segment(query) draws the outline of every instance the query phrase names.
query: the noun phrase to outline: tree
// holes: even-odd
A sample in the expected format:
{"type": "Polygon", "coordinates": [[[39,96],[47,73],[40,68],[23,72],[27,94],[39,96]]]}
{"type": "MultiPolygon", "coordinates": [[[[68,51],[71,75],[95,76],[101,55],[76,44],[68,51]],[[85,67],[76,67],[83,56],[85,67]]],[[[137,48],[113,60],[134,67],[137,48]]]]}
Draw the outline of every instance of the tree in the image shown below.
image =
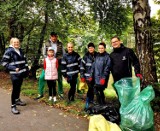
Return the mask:
{"type": "Polygon", "coordinates": [[[148,1],[149,0],[134,0],[132,1],[133,9],[133,16],[134,26],[136,45],[136,52],[137,52],[141,67],[141,72],[143,76],[142,85],[144,87],[148,85],[149,84],[153,84],[157,82],[156,67],[153,51],[153,46],[151,34],[151,26],[150,11],[150,7],[148,1]]]}

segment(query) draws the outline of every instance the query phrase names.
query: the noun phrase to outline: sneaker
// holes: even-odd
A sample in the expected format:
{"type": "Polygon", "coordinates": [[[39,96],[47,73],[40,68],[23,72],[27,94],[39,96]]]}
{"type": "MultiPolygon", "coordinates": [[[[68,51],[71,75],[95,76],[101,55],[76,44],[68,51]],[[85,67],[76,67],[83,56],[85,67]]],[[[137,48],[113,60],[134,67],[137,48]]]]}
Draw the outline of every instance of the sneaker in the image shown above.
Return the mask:
{"type": "Polygon", "coordinates": [[[33,99],[35,100],[39,100],[37,99],[43,98],[43,95],[38,95],[39,96],[33,99]]]}
{"type": "Polygon", "coordinates": [[[56,102],[57,101],[56,97],[53,97],[53,102],[56,102]]]}
{"type": "Polygon", "coordinates": [[[52,100],[52,96],[49,96],[49,99],[47,100],[51,101],[52,100]]]}
{"type": "Polygon", "coordinates": [[[16,105],[22,106],[26,106],[26,103],[21,101],[22,100],[18,99],[16,101],[16,105]]]}
{"type": "Polygon", "coordinates": [[[11,112],[14,114],[20,114],[19,110],[17,110],[16,106],[12,106],[11,108],[11,112]]]}

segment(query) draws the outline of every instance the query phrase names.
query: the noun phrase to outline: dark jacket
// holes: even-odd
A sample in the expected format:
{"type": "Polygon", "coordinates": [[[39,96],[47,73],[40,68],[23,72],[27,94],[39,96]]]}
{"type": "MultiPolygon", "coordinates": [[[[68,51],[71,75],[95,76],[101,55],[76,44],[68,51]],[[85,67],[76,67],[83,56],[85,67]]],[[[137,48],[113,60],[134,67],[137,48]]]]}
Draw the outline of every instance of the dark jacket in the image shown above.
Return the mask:
{"type": "Polygon", "coordinates": [[[64,54],[63,59],[62,57],[61,66],[62,64],[61,69],[62,75],[66,78],[67,76],[67,79],[72,79],[74,76],[74,78],[79,76],[78,75],[80,68],[80,63],[81,59],[79,54],[78,53],[73,51],[72,53],[68,53],[64,54]]]}
{"type": "Polygon", "coordinates": [[[122,78],[128,77],[132,77],[132,64],[134,67],[135,74],[139,74],[140,72],[140,65],[138,59],[132,49],[128,48],[121,44],[121,47],[113,50],[113,51],[110,55],[111,60],[112,64],[112,66],[111,71],[113,76],[114,82],[115,82],[121,79],[122,78]]]}
{"type": "Polygon", "coordinates": [[[9,47],[5,52],[3,56],[1,61],[2,65],[2,66],[6,67],[6,68],[9,72],[12,78],[15,79],[18,77],[26,77],[26,74],[28,74],[28,66],[25,55],[23,53],[21,49],[19,49],[20,53],[20,55],[17,53],[13,47],[9,47]],[[15,71],[17,67],[18,69],[19,67],[19,71],[17,72],[15,71]]]}
{"type": "Polygon", "coordinates": [[[93,64],[91,71],[91,76],[95,81],[95,85],[100,86],[104,88],[108,87],[107,86],[110,72],[111,65],[111,61],[108,53],[106,52],[102,53],[98,53],[96,57],[95,62],[93,64]],[[105,79],[105,84],[103,85],[100,84],[100,80],[102,79],[105,79]]]}
{"type": "Polygon", "coordinates": [[[97,54],[97,52],[94,52],[94,54],[90,54],[88,51],[84,56],[81,61],[80,70],[80,72],[81,78],[85,78],[87,80],[90,76],[92,65],[94,61],[97,54]]]}

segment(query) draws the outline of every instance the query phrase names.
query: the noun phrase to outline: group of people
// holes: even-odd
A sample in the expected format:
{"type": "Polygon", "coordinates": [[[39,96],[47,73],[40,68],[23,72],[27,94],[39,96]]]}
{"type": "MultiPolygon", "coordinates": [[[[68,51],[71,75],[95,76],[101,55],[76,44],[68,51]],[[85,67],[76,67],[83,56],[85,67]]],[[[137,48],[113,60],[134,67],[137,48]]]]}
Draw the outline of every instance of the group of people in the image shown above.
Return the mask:
{"type": "MultiPolygon", "coordinates": [[[[98,44],[98,52],[95,51],[95,47],[94,43],[88,43],[88,50],[82,58],[80,56],[77,52],[74,51],[74,44],[70,42],[67,45],[67,51],[65,51],[62,43],[58,40],[58,36],[56,32],[51,32],[49,41],[44,45],[43,50],[44,61],[43,64],[43,69],[39,79],[39,86],[38,84],[39,93],[38,97],[35,99],[39,99],[43,97],[43,92],[45,81],[46,81],[49,88],[49,100],[57,101],[56,96],[57,96],[56,85],[56,80],[58,80],[58,96],[63,97],[63,92],[62,75],[65,80],[69,83],[70,87],[68,94],[67,102],[70,103],[75,100],[76,85],[79,72],[80,76],[82,82],[87,82],[88,88],[86,99],[85,109],[89,108],[89,104],[94,102],[94,96],[96,93],[98,104],[105,104],[105,100],[104,89],[107,88],[110,72],[112,73],[114,81],[115,82],[125,77],[132,77],[132,64],[134,68],[136,76],[142,79],[142,75],[140,73],[140,65],[138,60],[133,50],[124,46],[118,36],[111,37],[111,43],[113,48],[113,52],[109,55],[106,51],[106,44],[102,42],[98,44]]],[[[26,59],[20,47],[20,41],[16,38],[12,38],[10,42],[10,46],[5,52],[2,59],[2,65],[8,69],[10,73],[13,87],[11,98],[12,103],[11,110],[13,114],[18,114],[20,113],[16,106],[17,105],[25,106],[26,104],[25,102],[21,101],[20,96],[20,90],[23,80],[26,75],[28,71],[28,67],[26,59]]]]}

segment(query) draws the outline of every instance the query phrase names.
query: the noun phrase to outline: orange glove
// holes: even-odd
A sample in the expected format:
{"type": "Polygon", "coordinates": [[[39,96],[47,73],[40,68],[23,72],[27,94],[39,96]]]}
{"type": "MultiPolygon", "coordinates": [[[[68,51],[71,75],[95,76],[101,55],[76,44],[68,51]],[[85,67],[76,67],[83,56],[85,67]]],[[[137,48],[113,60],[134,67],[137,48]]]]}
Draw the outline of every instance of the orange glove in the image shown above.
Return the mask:
{"type": "Polygon", "coordinates": [[[105,84],[105,79],[100,79],[100,84],[103,85],[105,84]]]}
{"type": "Polygon", "coordinates": [[[81,81],[84,82],[85,82],[85,78],[81,78],[81,81]]]}
{"type": "Polygon", "coordinates": [[[136,74],[136,77],[139,77],[141,81],[142,79],[143,78],[141,74],[136,74]]]}

